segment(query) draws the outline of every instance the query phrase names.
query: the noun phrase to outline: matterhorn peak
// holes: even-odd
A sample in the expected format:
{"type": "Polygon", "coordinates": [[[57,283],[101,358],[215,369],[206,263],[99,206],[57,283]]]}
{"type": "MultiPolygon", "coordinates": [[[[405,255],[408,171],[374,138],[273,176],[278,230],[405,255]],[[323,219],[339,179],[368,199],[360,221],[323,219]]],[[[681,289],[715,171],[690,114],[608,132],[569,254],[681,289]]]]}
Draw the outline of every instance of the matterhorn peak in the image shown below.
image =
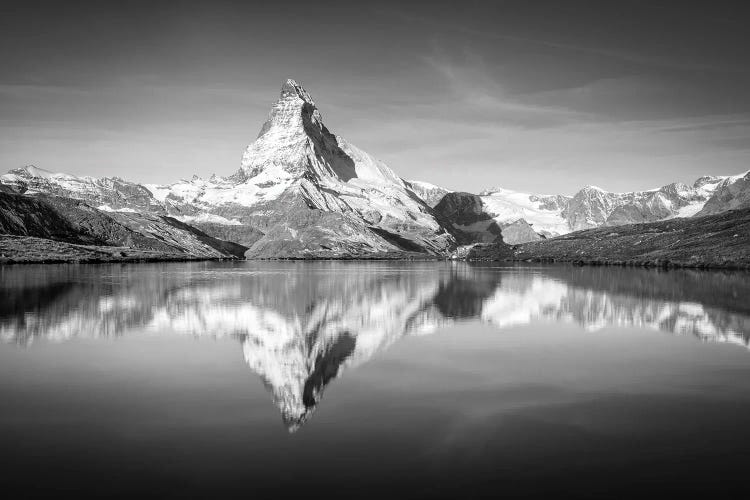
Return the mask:
{"type": "Polygon", "coordinates": [[[322,117],[309,93],[294,80],[288,78],[282,86],[280,97],[273,106],[255,141],[243,153],[241,178],[247,179],[252,178],[263,172],[274,179],[284,178],[290,175],[299,178],[311,171],[318,177],[342,174],[347,179],[353,177],[353,161],[342,152],[336,137],[329,132],[323,124],[322,117]],[[342,163],[346,173],[337,172],[342,163]]]}
{"type": "Polygon", "coordinates": [[[311,104],[314,106],[315,104],[312,98],[308,92],[299,84],[295,80],[291,79],[287,79],[285,83],[282,85],[281,92],[281,99],[292,97],[293,98],[295,97],[301,99],[306,102],[311,104]]]}

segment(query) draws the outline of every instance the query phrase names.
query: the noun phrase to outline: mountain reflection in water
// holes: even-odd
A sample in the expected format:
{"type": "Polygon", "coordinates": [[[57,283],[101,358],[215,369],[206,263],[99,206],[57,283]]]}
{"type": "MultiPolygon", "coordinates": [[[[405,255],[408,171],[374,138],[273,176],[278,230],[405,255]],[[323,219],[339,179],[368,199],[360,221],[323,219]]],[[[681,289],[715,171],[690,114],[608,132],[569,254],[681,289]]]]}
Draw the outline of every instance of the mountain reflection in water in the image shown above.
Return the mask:
{"type": "Polygon", "coordinates": [[[609,326],[647,328],[679,335],[692,335],[704,341],[729,342],[747,347],[750,336],[750,281],[745,274],[607,268],[474,266],[461,263],[247,262],[170,264],[7,266],[0,268],[0,340],[27,346],[38,338],[54,341],[82,338],[115,337],[137,331],[188,333],[195,336],[236,337],[241,343],[246,364],[262,378],[290,431],[303,424],[317,405],[326,386],[344,370],[356,366],[405,335],[422,335],[459,321],[479,320],[501,328],[540,321],[574,323],[590,331],[609,326]]]}

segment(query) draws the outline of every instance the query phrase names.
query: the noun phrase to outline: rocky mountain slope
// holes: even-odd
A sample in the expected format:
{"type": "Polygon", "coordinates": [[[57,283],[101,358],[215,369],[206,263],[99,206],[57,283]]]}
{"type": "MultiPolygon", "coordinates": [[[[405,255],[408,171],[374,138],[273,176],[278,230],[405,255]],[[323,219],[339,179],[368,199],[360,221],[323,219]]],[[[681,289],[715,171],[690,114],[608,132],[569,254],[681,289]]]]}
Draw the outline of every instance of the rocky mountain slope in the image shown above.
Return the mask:
{"type": "Polygon", "coordinates": [[[487,207],[482,197],[470,193],[460,192],[451,192],[444,195],[434,208],[435,212],[448,224],[460,245],[466,245],[474,243],[493,243],[497,241],[502,241],[508,244],[517,244],[541,240],[542,236],[535,232],[525,219],[521,218],[513,220],[500,221],[487,211],[487,207]]]}
{"type": "Polygon", "coordinates": [[[16,262],[46,260],[116,260],[120,257],[156,259],[161,257],[172,260],[176,258],[224,258],[243,256],[246,247],[211,237],[199,230],[170,217],[144,213],[116,212],[108,213],[94,208],[81,201],[63,197],[44,195],[32,196],[0,192],[0,235],[3,260],[16,262]]]}
{"type": "Polygon", "coordinates": [[[622,193],[609,192],[594,186],[586,186],[572,196],[528,194],[500,188],[487,189],[477,196],[469,193],[456,193],[431,185],[421,186],[414,181],[410,181],[416,193],[433,200],[442,196],[433,206],[440,212],[446,203],[440,204],[443,199],[449,204],[455,203],[451,196],[476,197],[473,221],[467,212],[459,215],[460,221],[449,219],[452,227],[476,234],[480,241],[486,241],[485,228],[491,218],[501,228],[515,223],[516,231],[503,232],[505,241],[513,244],[537,241],[543,237],[552,237],[583,229],[663,220],[680,217],[690,217],[699,212],[703,215],[745,206],[750,203],[749,172],[738,176],[728,177],[701,177],[690,186],[680,183],[674,183],[652,190],[622,193]]]}
{"type": "Polygon", "coordinates": [[[674,183],[652,190],[622,193],[613,193],[594,186],[586,186],[573,196],[528,194],[495,188],[480,193],[486,212],[499,222],[511,221],[523,218],[539,233],[550,237],[589,228],[656,221],[679,217],[689,217],[699,212],[713,197],[717,189],[731,178],[715,177],[701,177],[691,186],[680,183],[674,183]]]}
{"type": "Polygon", "coordinates": [[[688,218],[677,218],[658,222],[626,225],[615,227],[603,227],[575,232],[541,242],[531,242],[516,247],[515,258],[522,260],[589,263],[722,268],[750,268],[750,208],[726,211],[713,215],[688,218]]]}
{"type": "Polygon", "coordinates": [[[716,186],[711,197],[697,214],[698,216],[715,214],[729,210],[745,208],[750,208],[750,170],[744,174],[723,178],[716,186]]]}
{"type": "Polygon", "coordinates": [[[163,214],[167,213],[165,207],[155,199],[150,191],[144,186],[115,177],[94,178],[86,176],[80,177],[62,173],[55,173],[32,166],[28,166],[11,170],[6,174],[0,176],[0,183],[16,192],[31,195],[40,193],[82,200],[93,206],[103,210],[114,211],[119,210],[163,214]]]}
{"type": "Polygon", "coordinates": [[[428,205],[431,207],[435,207],[445,195],[451,192],[450,190],[430,183],[421,181],[410,180],[408,181],[404,181],[408,187],[428,205]]]}

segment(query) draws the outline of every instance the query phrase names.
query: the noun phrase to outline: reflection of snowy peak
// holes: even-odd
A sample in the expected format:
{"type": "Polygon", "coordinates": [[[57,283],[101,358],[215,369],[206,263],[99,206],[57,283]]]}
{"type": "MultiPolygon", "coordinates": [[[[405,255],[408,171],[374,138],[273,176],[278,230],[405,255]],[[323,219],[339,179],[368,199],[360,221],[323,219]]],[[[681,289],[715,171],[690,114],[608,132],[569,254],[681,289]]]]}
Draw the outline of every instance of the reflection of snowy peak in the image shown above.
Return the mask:
{"type": "Polygon", "coordinates": [[[548,280],[542,277],[531,278],[517,276],[506,279],[485,304],[482,311],[482,319],[501,327],[527,324],[534,321],[574,322],[591,331],[611,326],[645,328],[681,335],[692,335],[704,341],[727,342],[747,346],[750,339],[750,317],[738,314],[726,314],[696,302],[682,302],[601,291],[594,293],[589,289],[548,280]]]}
{"type": "Polygon", "coordinates": [[[750,338],[750,313],[741,299],[750,291],[743,277],[683,272],[657,274],[644,271],[591,268],[505,269],[451,265],[400,266],[396,265],[339,265],[322,263],[302,265],[279,264],[240,268],[233,266],[193,266],[181,272],[156,272],[152,269],[111,267],[105,280],[99,272],[86,268],[74,271],[60,267],[48,268],[33,277],[14,267],[5,271],[0,287],[4,300],[0,313],[0,340],[28,345],[37,337],[57,341],[83,337],[111,337],[134,331],[173,332],[198,336],[231,337],[241,340],[245,362],[266,384],[288,427],[294,431],[310,417],[327,386],[344,371],[363,363],[404,336],[426,334],[457,321],[481,320],[502,328],[541,321],[569,322],[590,330],[606,327],[636,327],[696,337],[704,341],[729,342],[747,346],[750,338]],[[31,292],[40,299],[33,303],[24,300],[31,292]]]}
{"type": "Polygon", "coordinates": [[[421,283],[408,279],[384,279],[372,276],[350,283],[332,283],[324,287],[330,293],[308,303],[305,315],[278,316],[270,314],[274,321],[264,321],[242,338],[245,361],[264,381],[272,392],[286,424],[293,431],[308,418],[318,402],[326,385],[345,368],[360,364],[407,333],[426,329],[424,310],[435,295],[436,282],[421,283]]]}

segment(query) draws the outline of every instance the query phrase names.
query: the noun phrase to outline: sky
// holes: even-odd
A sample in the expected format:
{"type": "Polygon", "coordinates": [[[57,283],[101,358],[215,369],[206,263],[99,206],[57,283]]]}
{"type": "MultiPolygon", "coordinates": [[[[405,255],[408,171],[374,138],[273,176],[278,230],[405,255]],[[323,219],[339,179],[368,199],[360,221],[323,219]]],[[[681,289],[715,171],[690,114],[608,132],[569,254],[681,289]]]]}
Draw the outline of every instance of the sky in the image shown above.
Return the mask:
{"type": "Polygon", "coordinates": [[[457,190],[476,192],[495,186],[527,192],[571,194],[587,184],[613,191],[648,189],[676,181],[691,182],[700,176],[734,174],[750,170],[750,20],[741,2],[557,1],[463,1],[284,2],[37,2],[3,2],[0,7],[0,171],[28,165],[79,175],[116,176],[143,183],[168,183],[193,176],[228,175],[238,170],[243,149],[255,138],[286,78],[298,80],[313,96],[328,128],[386,163],[403,178],[422,180],[457,190]]]}

